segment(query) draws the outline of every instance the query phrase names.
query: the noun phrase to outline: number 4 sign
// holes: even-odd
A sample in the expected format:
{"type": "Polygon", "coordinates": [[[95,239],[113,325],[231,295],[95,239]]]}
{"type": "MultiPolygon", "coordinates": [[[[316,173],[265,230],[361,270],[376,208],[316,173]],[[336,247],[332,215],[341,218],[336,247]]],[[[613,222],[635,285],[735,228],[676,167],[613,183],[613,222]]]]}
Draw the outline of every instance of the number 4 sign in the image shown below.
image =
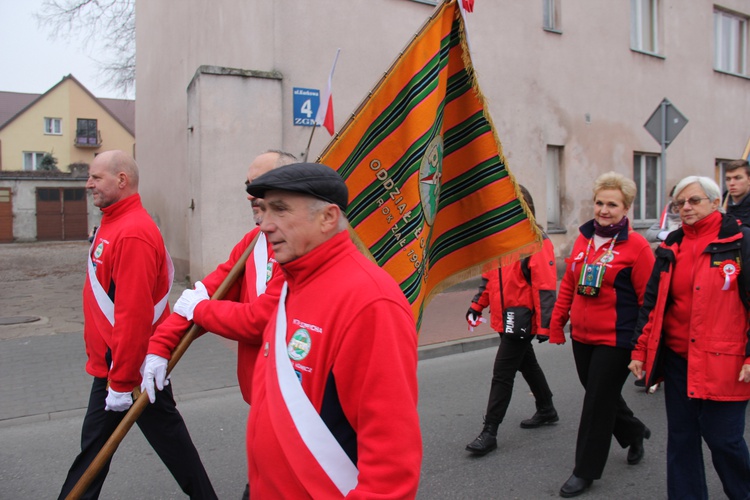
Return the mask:
{"type": "Polygon", "coordinates": [[[296,88],[293,88],[293,124],[296,126],[314,126],[315,122],[315,118],[320,104],[320,92],[318,89],[296,88]]]}

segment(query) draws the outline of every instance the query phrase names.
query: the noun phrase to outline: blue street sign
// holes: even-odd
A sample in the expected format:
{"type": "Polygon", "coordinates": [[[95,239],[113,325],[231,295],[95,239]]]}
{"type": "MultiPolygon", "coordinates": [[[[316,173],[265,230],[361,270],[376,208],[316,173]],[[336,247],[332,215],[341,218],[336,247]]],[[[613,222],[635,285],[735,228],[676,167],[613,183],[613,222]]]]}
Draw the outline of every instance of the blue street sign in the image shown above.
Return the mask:
{"type": "Polygon", "coordinates": [[[320,103],[320,91],[316,89],[299,88],[295,87],[293,90],[293,124],[296,126],[314,126],[317,113],[320,103]]]}

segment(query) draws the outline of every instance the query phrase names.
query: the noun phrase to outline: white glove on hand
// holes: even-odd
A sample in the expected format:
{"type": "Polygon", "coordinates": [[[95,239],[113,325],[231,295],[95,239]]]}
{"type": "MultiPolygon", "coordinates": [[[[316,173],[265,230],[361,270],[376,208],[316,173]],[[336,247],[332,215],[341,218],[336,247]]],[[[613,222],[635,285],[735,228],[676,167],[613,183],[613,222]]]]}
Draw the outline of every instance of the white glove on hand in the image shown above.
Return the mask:
{"type": "Polygon", "coordinates": [[[130,392],[119,392],[109,388],[105,403],[105,411],[113,411],[120,412],[127,411],[131,406],[133,402],[132,395],[130,392]]]}
{"type": "Polygon", "coordinates": [[[191,322],[193,319],[194,311],[197,304],[204,300],[209,300],[207,290],[201,281],[197,281],[195,284],[195,289],[186,289],[181,295],[174,305],[174,312],[175,312],[183,316],[191,322]]]}
{"type": "Polygon", "coordinates": [[[168,360],[160,356],[153,354],[147,354],[142,368],[143,376],[141,387],[141,392],[147,392],[151,404],[155,402],[155,392],[154,385],[160,392],[165,386],[169,385],[169,379],[167,376],[167,370],[168,360]]]}

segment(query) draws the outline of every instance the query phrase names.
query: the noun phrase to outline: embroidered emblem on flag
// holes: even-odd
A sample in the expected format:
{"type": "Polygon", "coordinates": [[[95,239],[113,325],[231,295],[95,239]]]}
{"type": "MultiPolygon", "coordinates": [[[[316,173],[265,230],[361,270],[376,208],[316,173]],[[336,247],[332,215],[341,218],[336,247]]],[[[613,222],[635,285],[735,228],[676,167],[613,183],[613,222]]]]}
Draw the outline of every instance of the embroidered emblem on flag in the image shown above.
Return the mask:
{"type": "Polygon", "coordinates": [[[317,160],[335,168],[348,185],[350,200],[347,217],[361,244],[378,264],[396,280],[411,304],[418,328],[424,310],[431,296],[451,285],[501,264],[506,265],[538,250],[541,245],[541,234],[521,198],[515,182],[507,168],[504,156],[476,80],[465,39],[463,22],[456,1],[442,3],[386,74],[317,160]]]}

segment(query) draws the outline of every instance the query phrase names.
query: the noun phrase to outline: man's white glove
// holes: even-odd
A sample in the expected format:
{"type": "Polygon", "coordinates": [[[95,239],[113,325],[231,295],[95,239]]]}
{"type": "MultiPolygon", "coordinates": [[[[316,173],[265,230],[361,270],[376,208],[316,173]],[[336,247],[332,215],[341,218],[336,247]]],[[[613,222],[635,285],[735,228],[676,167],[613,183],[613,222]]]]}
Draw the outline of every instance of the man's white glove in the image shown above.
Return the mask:
{"type": "Polygon", "coordinates": [[[121,392],[115,391],[111,388],[109,388],[105,403],[105,410],[120,412],[127,411],[131,406],[133,402],[132,395],[130,392],[121,392]]]}
{"type": "Polygon", "coordinates": [[[141,392],[147,392],[151,404],[155,402],[155,392],[154,385],[160,392],[165,386],[169,385],[169,379],[167,376],[167,370],[168,360],[160,356],[153,354],[147,354],[142,368],[143,376],[141,387],[141,392]]]}
{"type": "Polygon", "coordinates": [[[183,316],[190,321],[193,321],[194,310],[198,303],[205,300],[209,300],[207,290],[201,281],[197,281],[195,284],[195,289],[185,289],[174,305],[174,312],[175,312],[183,316]]]}

